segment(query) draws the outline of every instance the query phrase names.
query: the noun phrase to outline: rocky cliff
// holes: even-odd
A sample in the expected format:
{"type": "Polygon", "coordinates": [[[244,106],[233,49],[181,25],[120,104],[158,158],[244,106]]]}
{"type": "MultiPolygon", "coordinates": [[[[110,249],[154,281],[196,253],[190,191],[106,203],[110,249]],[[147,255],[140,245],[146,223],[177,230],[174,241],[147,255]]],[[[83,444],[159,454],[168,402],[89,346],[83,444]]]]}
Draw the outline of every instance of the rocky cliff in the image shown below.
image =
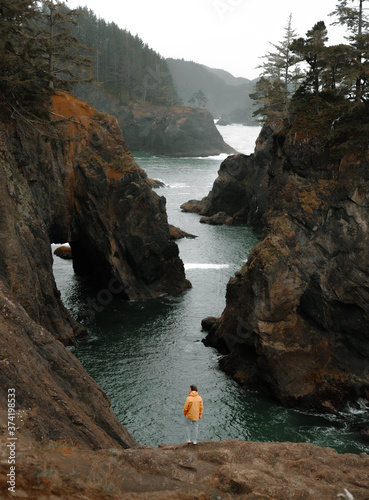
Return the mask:
{"type": "MultiPolygon", "coordinates": [[[[192,445],[139,446],[114,416],[107,397],[62,342],[69,343],[82,328],[69,315],[60,301],[52,275],[51,241],[71,241],[76,268],[81,272],[94,272],[102,284],[113,275],[113,290],[129,296],[154,296],[165,291],[176,293],[188,286],[179,260],[172,244],[164,210],[164,201],[152,193],[145,175],[135,164],[125,146],[114,119],[100,115],[81,103],[63,94],[55,98],[53,111],[62,121],[50,128],[37,131],[22,122],[2,122],[0,132],[0,236],[0,478],[0,496],[6,498],[94,498],[201,499],[210,496],[220,498],[333,498],[347,487],[358,500],[368,497],[368,455],[340,455],[333,450],[310,445],[285,443],[207,442],[192,445]],[[9,411],[9,395],[16,397],[14,414],[9,411]],[[144,262],[149,263],[137,278],[133,271],[144,262]],[[157,234],[156,244],[148,228],[146,217],[157,234]],[[144,220],[130,212],[137,209],[144,220]],[[8,439],[14,423],[15,435],[8,439]],[[110,218],[104,218],[102,206],[110,218]]],[[[360,189],[353,197],[358,208],[363,195],[360,189]]]]}
{"type": "Polygon", "coordinates": [[[53,98],[51,123],[37,124],[20,119],[3,118],[0,124],[0,347],[0,404],[3,412],[7,407],[8,388],[15,390],[17,409],[25,414],[30,424],[28,430],[35,439],[60,439],[92,448],[136,445],[135,441],[113,415],[108,398],[86,373],[78,361],[62,344],[74,344],[76,336],[86,333],[84,328],[73,319],[63,305],[53,277],[51,243],[69,242],[72,249],[73,263],[76,273],[89,276],[95,284],[97,296],[103,294],[104,302],[115,294],[130,299],[158,297],[164,294],[179,294],[191,285],[185,278],[183,264],[178,255],[178,247],[172,240],[165,208],[165,199],[154,192],[144,171],[138,167],[126,146],[115,118],[100,113],[63,92],[53,98]]]}
{"type": "Polygon", "coordinates": [[[185,208],[212,215],[222,211],[230,219],[248,223],[263,233],[260,241],[250,255],[246,264],[228,283],[226,308],[218,320],[206,324],[211,328],[205,343],[216,347],[226,354],[221,363],[222,367],[244,386],[268,390],[285,404],[298,407],[331,410],[343,406],[347,400],[369,399],[369,300],[368,275],[369,263],[366,249],[369,243],[369,196],[368,153],[347,154],[340,158],[334,145],[323,137],[269,125],[264,127],[254,154],[249,157],[235,156],[227,159],[222,166],[212,191],[204,201],[187,203],[185,208]]]}
{"type": "Polygon", "coordinates": [[[49,330],[66,344],[82,330],[64,309],[53,279],[50,243],[69,242],[73,253],[73,263],[76,274],[91,276],[98,290],[106,290],[130,299],[180,293],[188,287],[182,262],[178,256],[178,247],[171,241],[165,206],[165,198],[159,196],[153,191],[144,171],[138,167],[127,148],[115,118],[97,113],[94,109],[64,93],[54,97],[53,108],[54,123],[46,130],[37,130],[20,120],[1,124],[1,173],[0,186],[1,228],[0,277],[13,295],[27,311],[32,319],[49,330]]]}
{"type": "Polygon", "coordinates": [[[226,144],[215,125],[213,116],[206,110],[183,107],[169,107],[142,103],[138,103],[130,107],[117,108],[115,112],[130,151],[142,151],[174,157],[181,157],[186,156],[190,157],[218,155],[222,153],[230,154],[236,152],[233,148],[226,144]]]}

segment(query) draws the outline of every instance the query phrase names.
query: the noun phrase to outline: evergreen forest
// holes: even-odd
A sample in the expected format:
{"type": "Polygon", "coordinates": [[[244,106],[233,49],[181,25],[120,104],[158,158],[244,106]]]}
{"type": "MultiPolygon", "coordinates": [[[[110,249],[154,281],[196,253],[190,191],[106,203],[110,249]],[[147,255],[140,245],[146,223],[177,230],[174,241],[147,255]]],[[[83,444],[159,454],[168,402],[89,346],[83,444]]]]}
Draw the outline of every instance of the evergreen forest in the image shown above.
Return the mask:
{"type": "Polygon", "coordinates": [[[139,38],[120,28],[114,23],[107,23],[86,8],[70,9],[63,3],[56,0],[0,0],[0,107],[12,115],[16,114],[30,120],[45,118],[50,95],[59,90],[71,91],[95,105],[99,110],[99,102],[104,108],[109,101],[110,106],[125,105],[135,101],[146,102],[164,105],[179,105],[179,100],[166,61],[139,38]]]}

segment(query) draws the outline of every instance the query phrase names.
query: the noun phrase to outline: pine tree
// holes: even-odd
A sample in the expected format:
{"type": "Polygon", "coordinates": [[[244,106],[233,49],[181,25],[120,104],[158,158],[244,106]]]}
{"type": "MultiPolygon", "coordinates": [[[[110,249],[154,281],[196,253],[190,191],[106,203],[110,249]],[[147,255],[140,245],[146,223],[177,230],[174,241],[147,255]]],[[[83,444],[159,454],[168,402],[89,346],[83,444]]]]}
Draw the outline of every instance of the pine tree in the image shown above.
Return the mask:
{"type": "Polygon", "coordinates": [[[35,0],[0,0],[0,53],[1,57],[0,72],[0,105],[13,112],[27,109],[34,112],[44,103],[47,98],[40,85],[41,72],[38,65],[39,57],[37,45],[31,25],[35,15],[35,0]]]}
{"type": "Polygon", "coordinates": [[[205,108],[208,101],[208,100],[205,94],[201,89],[198,90],[200,91],[193,93],[189,101],[190,106],[199,108],[201,107],[205,108]]]}
{"type": "Polygon", "coordinates": [[[315,112],[318,116],[320,113],[319,100],[319,93],[321,85],[321,73],[327,66],[327,56],[326,43],[328,39],[326,26],[324,22],[320,21],[313,26],[313,28],[306,33],[306,39],[301,37],[293,41],[291,45],[291,50],[301,57],[308,65],[310,69],[307,78],[306,83],[311,83],[315,99],[315,112]]]}
{"type": "Polygon", "coordinates": [[[349,41],[350,52],[348,56],[346,67],[346,78],[347,82],[351,82],[351,92],[355,101],[359,102],[360,100],[365,101],[368,99],[369,86],[368,82],[369,78],[369,22],[364,13],[363,4],[365,0],[340,0],[336,7],[335,11],[330,14],[337,16],[338,20],[331,24],[344,26],[350,34],[345,38],[349,41]]]}
{"type": "Polygon", "coordinates": [[[88,48],[82,44],[78,38],[72,34],[71,26],[79,26],[76,18],[78,14],[77,10],[70,10],[62,3],[56,0],[43,0],[40,12],[40,19],[38,22],[38,30],[37,37],[39,45],[38,47],[44,62],[44,86],[48,86],[51,89],[59,89],[70,90],[73,84],[91,80],[91,75],[89,72],[92,64],[92,60],[87,54],[88,48]]]}
{"type": "Polygon", "coordinates": [[[249,96],[261,106],[254,112],[254,116],[260,115],[269,119],[289,118],[289,105],[292,94],[294,93],[301,77],[298,67],[296,65],[299,59],[290,49],[292,43],[296,36],[295,32],[292,27],[292,15],[290,15],[285,29],[285,34],[282,41],[277,44],[270,43],[276,49],[272,52],[269,52],[264,56],[265,62],[259,66],[262,70],[261,77],[256,84],[255,92],[249,96]]]}

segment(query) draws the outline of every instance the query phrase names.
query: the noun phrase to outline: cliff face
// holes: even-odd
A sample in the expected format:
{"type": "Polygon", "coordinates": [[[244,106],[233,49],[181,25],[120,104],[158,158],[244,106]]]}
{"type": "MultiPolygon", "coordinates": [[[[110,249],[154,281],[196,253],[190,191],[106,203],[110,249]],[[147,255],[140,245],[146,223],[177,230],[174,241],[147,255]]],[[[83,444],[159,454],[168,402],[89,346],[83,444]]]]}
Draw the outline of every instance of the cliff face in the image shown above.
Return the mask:
{"type": "Polygon", "coordinates": [[[75,272],[95,279],[97,296],[101,293],[105,303],[115,294],[121,294],[124,298],[157,297],[163,294],[178,294],[191,285],[185,278],[183,263],[178,256],[178,248],[171,238],[165,207],[165,200],[153,192],[145,173],[136,164],[126,146],[115,118],[101,114],[65,93],[54,97],[52,109],[54,124],[37,128],[21,120],[4,121],[0,125],[0,374],[0,404],[5,413],[9,388],[15,390],[17,411],[27,418],[28,432],[38,440],[63,440],[90,448],[127,447],[136,445],[135,441],[113,415],[108,398],[83,369],[79,362],[62,344],[73,344],[76,336],[87,332],[70,315],[63,305],[53,277],[51,243],[71,242],[75,272]]]}
{"type": "Polygon", "coordinates": [[[133,151],[144,151],[174,157],[180,157],[187,156],[192,157],[217,155],[223,153],[230,154],[236,152],[233,148],[226,144],[215,126],[213,117],[207,110],[182,107],[169,107],[145,104],[136,104],[131,107],[122,107],[115,111],[129,149],[133,151]]]}
{"type": "Polygon", "coordinates": [[[274,130],[273,126],[265,126],[260,133],[256,145],[255,154],[251,155],[238,154],[227,158],[221,163],[218,175],[209,194],[201,200],[190,200],[181,206],[182,211],[198,213],[203,216],[201,222],[215,225],[222,224],[232,225],[247,224],[259,232],[263,228],[262,217],[266,210],[268,183],[268,166],[271,160],[271,154],[274,130]]]}
{"type": "Polygon", "coordinates": [[[115,118],[100,114],[83,103],[65,94],[54,97],[53,109],[55,120],[62,120],[45,136],[21,122],[1,127],[2,142],[1,179],[1,233],[3,241],[0,257],[1,278],[14,296],[36,322],[48,329],[66,344],[82,330],[63,308],[53,279],[50,243],[70,242],[72,248],[74,269],[79,274],[94,278],[98,290],[107,290],[111,293],[119,293],[126,298],[156,297],[166,293],[178,294],[188,287],[182,262],[178,256],[178,247],[171,240],[164,199],[153,192],[144,171],[138,167],[126,146],[115,118]]]}
{"type": "Polygon", "coordinates": [[[120,423],[113,414],[109,400],[95,381],[90,378],[74,355],[68,350],[45,329],[32,320],[25,310],[14,298],[0,280],[0,306],[1,310],[0,323],[0,403],[2,409],[0,413],[4,420],[2,429],[8,429],[7,411],[8,389],[15,395],[17,418],[17,428],[25,426],[23,436],[31,436],[37,441],[46,443],[50,440],[61,441],[91,449],[118,447],[131,447],[137,444],[134,439],[120,423]]]}
{"type": "MultiPolygon", "coordinates": [[[[285,129],[275,130],[265,126],[255,152],[247,161],[254,173],[249,179],[243,178],[238,188],[244,195],[244,201],[238,196],[238,203],[243,211],[243,221],[251,222],[256,229],[264,228],[261,240],[252,252],[243,268],[228,282],[226,307],[221,317],[211,327],[206,343],[217,347],[226,354],[221,363],[224,369],[246,387],[262,388],[270,391],[285,404],[308,408],[329,409],[342,406],[346,400],[369,399],[369,297],[368,287],[369,201],[369,154],[346,155],[340,162],[336,158],[334,148],[323,138],[297,134],[285,129]],[[257,204],[257,191],[262,202],[257,204]]],[[[210,195],[206,206],[215,206],[215,198],[210,195]]],[[[238,157],[227,159],[237,169],[238,157]]],[[[214,210],[219,211],[223,204],[217,204],[214,210]]]]}

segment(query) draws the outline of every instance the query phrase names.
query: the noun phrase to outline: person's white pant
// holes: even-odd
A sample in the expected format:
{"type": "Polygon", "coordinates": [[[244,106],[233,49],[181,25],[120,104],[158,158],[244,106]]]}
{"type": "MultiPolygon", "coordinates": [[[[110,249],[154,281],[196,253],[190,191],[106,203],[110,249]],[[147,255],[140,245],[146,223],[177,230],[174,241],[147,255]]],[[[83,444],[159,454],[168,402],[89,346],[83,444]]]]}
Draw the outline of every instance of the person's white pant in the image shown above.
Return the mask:
{"type": "Polygon", "coordinates": [[[197,443],[198,438],[199,426],[199,420],[195,421],[190,420],[190,419],[185,416],[184,417],[187,442],[191,441],[195,443],[197,443]],[[193,434],[193,439],[191,439],[191,434],[193,434]]]}

